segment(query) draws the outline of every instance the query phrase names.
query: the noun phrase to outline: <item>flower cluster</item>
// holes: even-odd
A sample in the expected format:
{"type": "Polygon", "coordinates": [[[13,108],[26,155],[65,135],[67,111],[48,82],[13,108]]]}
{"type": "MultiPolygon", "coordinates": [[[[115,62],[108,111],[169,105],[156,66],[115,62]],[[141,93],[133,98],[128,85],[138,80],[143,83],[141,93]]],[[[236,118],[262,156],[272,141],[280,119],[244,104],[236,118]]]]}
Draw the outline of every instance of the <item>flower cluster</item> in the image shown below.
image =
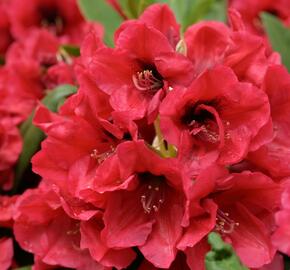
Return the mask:
{"type": "MultiPolygon", "coordinates": [[[[231,244],[244,265],[252,270],[283,269],[279,251],[290,255],[289,224],[289,211],[290,142],[288,137],[290,126],[290,76],[281,63],[279,54],[269,50],[265,39],[248,31],[239,13],[234,9],[229,9],[229,26],[215,21],[200,22],[189,26],[182,37],[174,14],[166,4],[152,4],[137,20],[125,20],[114,34],[115,48],[108,48],[102,41],[101,25],[85,22],[73,0],[34,1],[28,5],[22,0],[0,1],[7,22],[3,30],[7,35],[0,47],[5,64],[0,70],[0,185],[4,191],[12,187],[13,168],[20,154],[22,142],[17,126],[25,120],[37,105],[33,122],[46,136],[39,151],[32,157],[32,170],[42,177],[38,187],[26,190],[21,196],[0,196],[0,227],[13,228],[13,235],[22,249],[34,255],[34,270],[69,268],[81,270],[102,269],[138,269],[205,270],[204,257],[210,249],[206,239],[209,233],[218,232],[226,242],[231,244]],[[77,93],[70,96],[55,114],[39,102],[46,90],[65,83],[78,85],[77,93]],[[75,59],[62,54],[58,48],[67,43],[81,46],[81,56],[75,59]],[[13,17],[8,11],[13,9],[13,17]]],[[[13,244],[11,238],[3,237],[0,241],[0,269],[9,269],[13,256],[13,244]]]]}

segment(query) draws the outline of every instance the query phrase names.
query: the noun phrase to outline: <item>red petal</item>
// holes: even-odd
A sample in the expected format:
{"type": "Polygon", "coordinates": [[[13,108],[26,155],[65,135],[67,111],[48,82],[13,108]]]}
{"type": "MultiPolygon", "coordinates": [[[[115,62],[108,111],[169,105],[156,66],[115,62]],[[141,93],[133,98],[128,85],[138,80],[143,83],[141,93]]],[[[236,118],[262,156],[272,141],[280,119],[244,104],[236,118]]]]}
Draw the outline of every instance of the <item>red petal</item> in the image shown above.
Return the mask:
{"type": "Polygon", "coordinates": [[[109,199],[104,215],[104,219],[105,227],[101,233],[102,239],[108,247],[117,248],[129,247],[138,246],[144,244],[149,234],[151,233],[153,221],[149,216],[144,213],[144,210],[140,201],[142,196],[135,191],[121,191],[113,193],[109,199]]]}
{"type": "Polygon", "coordinates": [[[175,258],[177,251],[176,247],[177,243],[181,236],[182,230],[181,223],[183,212],[183,208],[175,202],[176,198],[173,198],[177,196],[176,194],[172,193],[172,201],[166,201],[166,207],[161,207],[156,215],[156,222],[150,235],[144,246],[140,247],[140,250],[147,260],[151,262],[155,266],[161,268],[168,268],[171,264],[175,258]]]}

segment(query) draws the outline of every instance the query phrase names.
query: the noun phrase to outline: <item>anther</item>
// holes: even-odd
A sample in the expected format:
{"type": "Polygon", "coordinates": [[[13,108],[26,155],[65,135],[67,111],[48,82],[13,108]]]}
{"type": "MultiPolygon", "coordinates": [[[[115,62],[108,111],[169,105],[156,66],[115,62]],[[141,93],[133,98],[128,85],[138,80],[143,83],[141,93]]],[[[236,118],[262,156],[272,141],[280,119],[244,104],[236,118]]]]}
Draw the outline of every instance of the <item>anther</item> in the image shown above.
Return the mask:
{"type": "Polygon", "coordinates": [[[141,195],[141,200],[140,200],[145,213],[150,214],[153,208],[154,212],[158,212],[159,209],[162,203],[163,205],[164,201],[164,197],[163,190],[159,188],[161,187],[149,185],[147,187],[147,191],[145,188],[145,194],[141,195]]]}
{"type": "Polygon", "coordinates": [[[215,228],[218,231],[224,234],[229,234],[233,232],[236,226],[239,226],[239,224],[240,223],[236,222],[230,218],[229,217],[229,213],[221,211],[219,208],[217,211],[216,221],[217,221],[215,228]]]}
{"type": "Polygon", "coordinates": [[[162,88],[163,82],[154,76],[152,70],[145,70],[141,72],[138,72],[132,76],[132,79],[135,86],[138,90],[143,91],[155,91],[161,88],[162,88]]]}
{"type": "Polygon", "coordinates": [[[99,153],[97,149],[93,149],[92,154],[91,152],[90,157],[97,160],[100,165],[106,158],[107,158],[112,155],[115,150],[116,149],[112,146],[110,146],[110,150],[107,150],[109,151],[103,153],[99,153]]]}

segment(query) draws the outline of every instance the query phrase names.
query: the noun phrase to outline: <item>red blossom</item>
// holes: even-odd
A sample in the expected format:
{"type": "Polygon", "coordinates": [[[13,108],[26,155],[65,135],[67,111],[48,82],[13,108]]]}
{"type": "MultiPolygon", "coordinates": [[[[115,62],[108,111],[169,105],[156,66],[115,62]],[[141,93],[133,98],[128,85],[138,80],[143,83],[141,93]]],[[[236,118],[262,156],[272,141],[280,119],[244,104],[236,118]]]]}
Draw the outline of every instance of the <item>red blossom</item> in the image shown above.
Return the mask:
{"type": "Polygon", "coordinates": [[[19,132],[16,126],[10,122],[6,121],[2,123],[0,121],[0,188],[3,189],[8,190],[12,188],[13,176],[13,171],[12,169],[16,162],[18,158],[22,148],[22,143],[19,132]]]}
{"type": "Polygon", "coordinates": [[[237,13],[232,11],[229,16],[232,25],[232,29],[222,23],[213,21],[197,23],[189,27],[185,33],[185,39],[187,46],[187,54],[194,64],[195,74],[197,76],[206,70],[220,64],[223,64],[233,69],[240,81],[244,81],[251,82],[257,85],[261,85],[267,67],[275,63],[279,64],[280,60],[276,53],[267,53],[267,48],[263,39],[246,31],[243,26],[237,13]]]}
{"type": "Polygon", "coordinates": [[[48,186],[43,185],[35,190],[29,190],[20,197],[17,202],[14,218],[15,221],[14,228],[15,237],[22,248],[34,254],[38,260],[45,264],[59,266],[68,267],[76,269],[98,269],[102,270],[109,269],[110,266],[115,266],[118,270],[128,265],[134,257],[134,252],[129,250],[111,250],[103,244],[98,235],[102,227],[102,214],[98,211],[89,219],[75,219],[67,215],[61,207],[61,202],[57,194],[50,190],[48,186]]]}
{"type": "Polygon", "coordinates": [[[256,149],[267,142],[271,139],[271,134],[262,129],[269,121],[270,112],[268,99],[265,93],[252,85],[248,83],[240,83],[230,69],[222,66],[220,66],[204,73],[202,76],[195,80],[189,88],[177,88],[170,92],[161,105],[160,112],[160,120],[161,128],[165,138],[168,142],[180,147],[180,137],[183,133],[190,137],[206,152],[214,150],[219,151],[218,163],[225,164],[235,163],[243,159],[251,149],[256,149]]]}
{"type": "Polygon", "coordinates": [[[192,65],[186,57],[174,51],[166,36],[158,30],[149,26],[145,23],[139,22],[132,22],[125,27],[121,27],[115,42],[117,47],[115,49],[101,48],[95,51],[88,68],[92,78],[100,88],[103,91],[111,95],[111,104],[115,111],[127,112],[130,117],[134,119],[139,119],[147,115],[151,123],[156,117],[157,111],[160,103],[166,94],[170,86],[179,85],[187,85],[193,80],[192,65]]]}
{"type": "Polygon", "coordinates": [[[9,269],[12,263],[13,255],[13,242],[11,238],[0,238],[0,268],[4,270],[5,269],[9,269]]]}
{"type": "MultiPolygon", "coordinates": [[[[56,36],[61,43],[68,43],[79,44],[86,33],[90,24],[85,22],[78,8],[76,0],[67,0],[63,1],[51,0],[47,1],[37,0],[30,1],[29,4],[25,3],[21,0],[12,0],[10,9],[11,13],[11,17],[12,31],[14,36],[19,39],[25,39],[26,36],[37,29],[44,29],[56,36]]],[[[102,33],[102,27],[96,23],[91,23],[97,29],[102,33]]]]}
{"type": "Polygon", "coordinates": [[[282,209],[278,212],[277,212],[275,217],[276,219],[276,223],[278,227],[274,234],[272,238],[273,244],[282,252],[288,255],[289,257],[290,251],[290,230],[289,226],[290,214],[290,187],[289,182],[288,180],[285,184],[285,188],[282,195],[281,199],[282,209]]]}
{"type": "Polygon", "coordinates": [[[257,268],[270,263],[272,260],[276,250],[271,243],[270,235],[274,228],[274,223],[273,216],[279,205],[279,200],[281,192],[279,185],[275,184],[271,179],[260,173],[243,172],[239,174],[232,174],[226,177],[220,178],[216,183],[212,183],[212,191],[208,190],[208,195],[205,193],[197,195],[198,190],[204,185],[197,179],[190,188],[191,213],[190,225],[178,246],[183,250],[187,247],[185,251],[187,255],[187,261],[191,269],[204,269],[204,255],[209,249],[206,239],[201,237],[205,236],[197,233],[197,228],[202,228],[209,225],[209,229],[219,232],[227,242],[231,243],[244,264],[249,267],[257,268]],[[208,210],[202,214],[197,215],[197,209],[206,206],[208,210]],[[209,211],[210,204],[212,210],[209,211]]]}
{"type": "Polygon", "coordinates": [[[279,18],[287,24],[289,24],[290,12],[290,5],[289,1],[285,0],[279,0],[275,1],[269,0],[229,0],[229,7],[235,9],[240,13],[248,31],[258,34],[263,34],[263,29],[262,24],[259,16],[260,16],[262,12],[267,12],[273,14],[279,18]]]}
{"type": "Polygon", "coordinates": [[[274,66],[269,68],[265,76],[263,84],[263,88],[267,95],[268,95],[271,108],[271,116],[273,123],[274,135],[273,140],[258,149],[257,151],[250,153],[248,158],[252,163],[266,171],[274,177],[280,178],[289,176],[290,171],[289,162],[290,145],[288,140],[289,128],[289,122],[290,112],[289,108],[290,98],[290,75],[284,67],[280,66],[274,66]]]}

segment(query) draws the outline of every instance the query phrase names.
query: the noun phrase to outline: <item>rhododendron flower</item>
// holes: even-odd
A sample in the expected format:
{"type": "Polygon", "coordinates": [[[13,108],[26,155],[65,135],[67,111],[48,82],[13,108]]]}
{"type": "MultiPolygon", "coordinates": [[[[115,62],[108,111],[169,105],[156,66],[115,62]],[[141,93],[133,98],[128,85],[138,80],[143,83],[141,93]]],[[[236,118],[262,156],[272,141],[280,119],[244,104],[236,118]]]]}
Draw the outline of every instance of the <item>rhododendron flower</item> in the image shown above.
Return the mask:
{"type": "MultiPolygon", "coordinates": [[[[108,121],[107,118],[112,110],[109,104],[107,95],[102,92],[83,74],[81,81],[81,86],[79,93],[69,98],[61,109],[59,114],[52,113],[44,107],[40,107],[36,112],[34,120],[35,124],[43,130],[49,136],[42,144],[42,150],[33,157],[33,170],[42,176],[58,186],[64,191],[70,190],[71,195],[78,191],[78,187],[71,185],[67,185],[73,175],[74,168],[78,169],[78,173],[82,167],[83,174],[93,175],[96,168],[109,156],[114,153],[116,147],[124,138],[125,131],[120,129],[117,125],[108,121]],[[86,92],[83,91],[85,85],[86,92]]],[[[84,177],[83,186],[89,186],[89,179],[84,177]]]]}
{"type": "Polygon", "coordinates": [[[0,108],[1,114],[12,117],[17,124],[26,119],[31,112],[36,106],[37,102],[45,95],[45,90],[58,84],[73,83],[75,79],[72,70],[72,66],[67,63],[58,63],[56,56],[58,52],[59,44],[58,40],[52,35],[45,31],[35,31],[25,40],[13,43],[6,55],[6,64],[0,72],[0,97],[1,95],[0,108]],[[57,76],[54,75],[55,69],[59,71],[57,76]]]}
{"type": "Polygon", "coordinates": [[[261,85],[267,67],[273,63],[279,64],[279,58],[275,53],[267,54],[266,49],[267,49],[262,38],[252,35],[245,30],[242,22],[237,12],[231,11],[229,17],[232,27],[230,28],[219,22],[210,21],[208,22],[200,22],[189,27],[185,33],[185,41],[187,45],[187,54],[189,59],[191,59],[194,65],[194,70],[196,77],[204,71],[217,65],[222,64],[228,66],[233,69],[239,79],[238,80],[251,82],[257,85],[261,85]]]}
{"type": "Polygon", "coordinates": [[[229,7],[236,9],[240,13],[245,24],[247,28],[247,30],[257,34],[262,34],[263,30],[262,26],[259,15],[260,16],[262,12],[268,12],[278,17],[282,20],[287,24],[289,24],[290,14],[290,5],[289,1],[285,0],[279,0],[275,1],[269,0],[229,0],[229,7]]]}
{"type": "Polygon", "coordinates": [[[179,53],[175,52],[166,36],[158,30],[149,26],[145,23],[137,21],[126,25],[119,31],[115,41],[116,49],[102,48],[96,51],[92,58],[89,68],[92,77],[101,90],[111,95],[111,104],[115,111],[127,111],[132,119],[139,119],[147,115],[150,122],[154,121],[156,117],[158,108],[161,101],[168,91],[170,86],[179,85],[188,86],[193,78],[192,65],[190,61],[184,56],[179,53]]]}
{"type": "Polygon", "coordinates": [[[103,18],[102,10],[90,8],[90,1],[66,0],[0,0],[0,170],[0,269],[27,266],[34,270],[55,269],[100,270],[127,269],[150,270],[160,269],[179,270],[206,270],[205,258],[211,247],[207,241],[212,232],[219,234],[225,243],[230,244],[243,265],[252,270],[283,270],[283,257],[290,255],[289,222],[289,201],[290,145],[288,141],[290,76],[281,63],[286,63],[283,55],[272,51],[263,35],[256,35],[255,24],[261,10],[276,13],[287,25],[289,4],[283,0],[252,2],[252,9],[245,10],[244,5],[250,1],[229,0],[228,25],[214,21],[203,21],[188,26],[190,20],[200,19],[208,10],[187,1],[177,13],[178,22],[169,5],[140,1],[96,0],[96,4],[110,9],[103,18]],[[31,129],[23,134],[23,153],[20,133],[29,123],[22,124],[32,112],[33,117],[31,129]],[[63,100],[62,91],[68,88],[62,84],[70,84],[77,92],[63,100]],[[102,20],[107,33],[103,43],[103,28],[100,24],[87,21],[88,17],[102,20]],[[28,189],[30,179],[39,179],[34,189],[28,189]],[[22,261],[21,252],[32,253],[22,261]],[[41,149],[31,157],[39,147],[39,140],[43,137],[41,149]],[[105,42],[111,44],[114,38],[114,48],[108,48],[105,42]],[[125,20],[116,26],[118,16],[125,20]],[[104,18],[116,11],[115,18],[104,18]],[[142,13],[137,19],[127,18],[142,13]],[[34,135],[42,134],[34,142],[34,135]]]}
{"type": "Polygon", "coordinates": [[[272,138],[270,133],[261,129],[269,122],[270,110],[267,95],[262,91],[250,84],[238,82],[237,78],[229,68],[221,66],[204,73],[200,78],[196,79],[189,88],[177,88],[169,93],[161,105],[160,112],[160,125],[165,139],[170,143],[179,146],[181,134],[185,133],[189,136],[206,152],[214,150],[220,151],[218,162],[222,164],[236,163],[243,159],[247,154],[250,149],[256,149],[272,138]]]}
{"type": "Polygon", "coordinates": [[[189,199],[191,199],[190,209],[191,213],[190,225],[185,234],[179,243],[178,248],[185,250],[187,257],[187,262],[192,270],[200,270],[204,269],[204,255],[210,249],[205,238],[201,239],[204,235],[197,233],[198,229],[206,226],[220,233],[227,242],[231,243],[244,264],[249,267],[257,268],[270,263],[275,253],[275,248],[272,246],[270,236],[274,228],[274,221],[273,216],[280,204],[279,200],[281,192],[280,186],[276,184],[268,177],[260,173],[252,173],[247,171],[239,174],[231,174],[225,177],[220,178],[216,183],[211,183],[207,180],[207,187],[200,181],[194,182],[190,188],[189,193],[189,199]],[[196,215],[196,209],[207,204],[211,206],[216,212],[209,211],[196,215]]]}
{"type": "Polygon", "coordinates": [[[103,162],[98,168],[93,187],[94,190],[107,196],[107,202],[104,213],[104,228],[101,233],[101,236],[106,245],[113,248],[121,248],[138,246],[140,250],[147,260],[157,267],[168,268],[175,258],[177,251],[176,246],[181,236],[182,232],[181,222],[184,212],[185,197],[183,193],[183,189],[182,176],[178,167],[173,159],[163,159],[147,147],[142,140],[135,142],[125,142],[119,145],[115,154],[103,162]]]}
{"type": "MultiPolygon", "coordinates": [[[[61,43],[68,43],[79,44],[86,33],[90,24],[85,22],[77,6],[77,0],[67,0],[63,1],[51,0],[47,1],[37,0],[30,1],[29,4],[25,3],[21,0],[12,0],[10,9],[11,11],[11,22],[13,35],[18,38],[23,39],[34,30],[42,28],[50,32],[55,36],[56,36],[61,43]]],[[[102,29],[100,25],[96,23],[91,23],[95,27],[102,31],[102,29]]]]}
{"type": "Polygon", "coordinates": [[[0,265],[1,269],[9,269],[12,263],[13,255],[13,242],[11,238],[0,238],[0,265]]]}
{"type": "Polygon", "coordinates": [[[266,171],[274,177],[285,177],[289,176],[290,170],[289,158],[290,150],[290,144],[288,138],[290,121],[289,123],[290,111],[289,112],[290,95],[290,75],[284,67],[280,66],[274,66],[269,68],[265,76],[263,84],[263,89],[269,98],[271,109],[271,117],[273,122],[274,134],[273,140],[258,149],[257,151],[250,153],[248,158],[252,163],[266,171]]]}
{"type": "Polygon", "coordinates": [[[13,219],[14,207],[16,201],[18,197],[18,195],[14,195],[16,196],[0,196],[0,227],[8,227],[8,228],[12,227],[13,223],[13,219]]]}
{"type": "Polygon", "coordinates": [[[13,41],[13,37],[12,36],[10,26],[10,20],[7,6],[6,4],[1,2],[0,5],[0,15],[1,13],[0,22],[0,38],[1,36],[0,43],[0,57],[4,57],[7,50],[13,41]]]}
{"type": "Polygon", "coordinates": [[[16,126],[12,123],[7,122],[1,123],[0,121],[0,188],[6,190],[12,188],[13,174],[12,167],[14,166],[18,158],[22,148],[22,144],[19,132],[16,126]]]}
{"type": "Polygon", "coordinates": [[[276,223],[278,227],[274,234],[272,238],[273,244],[282,252],[288,255],[289,257],[290,251],[290,229],[289,225],[290,215],[290,188],[289,181],[284,182],[285,187],[281,198],[282,209],[278,212],[277,212],[275,217],[276,219],[276,223]]]}
{"type": "Polygon", "coordinates": [[[135,23],[137,21],[144,23],[148,26],[154,28],[162,33],[168,40],[171,45],[175,49],[177,44],[180,40],[180,26],[176,20],[175,16],[171,9],[165,4],[153,4],[148,7],[140,16],[137,20],[129,20],[123,23],[117,30],[115,34],[115,40],[117,40],[120,33],[128,26],[135,23]]]}
{"type": "Polygon", "coordinates": [[[133,251],[129,250],[110,250],[102,243],[98,235],[102,226],[101,214],[96,211],[82,215],[82,219],[73,218],[66,214],[61,207],[60,198],[47,186],[43,185],[39,188],[34,190],[29,190],[21,196],[17,202],[14,219],[15,219],[14,230],[16,239],[23,249],[33,253],[37,259],[48,265],[62,266],[77,269],[111,269],[102,265],[114,266],[119,269],[128,265],[135,256],[133,251]],[[102,264],[98,263],[95,258],[102,262],[102,264]]]}

